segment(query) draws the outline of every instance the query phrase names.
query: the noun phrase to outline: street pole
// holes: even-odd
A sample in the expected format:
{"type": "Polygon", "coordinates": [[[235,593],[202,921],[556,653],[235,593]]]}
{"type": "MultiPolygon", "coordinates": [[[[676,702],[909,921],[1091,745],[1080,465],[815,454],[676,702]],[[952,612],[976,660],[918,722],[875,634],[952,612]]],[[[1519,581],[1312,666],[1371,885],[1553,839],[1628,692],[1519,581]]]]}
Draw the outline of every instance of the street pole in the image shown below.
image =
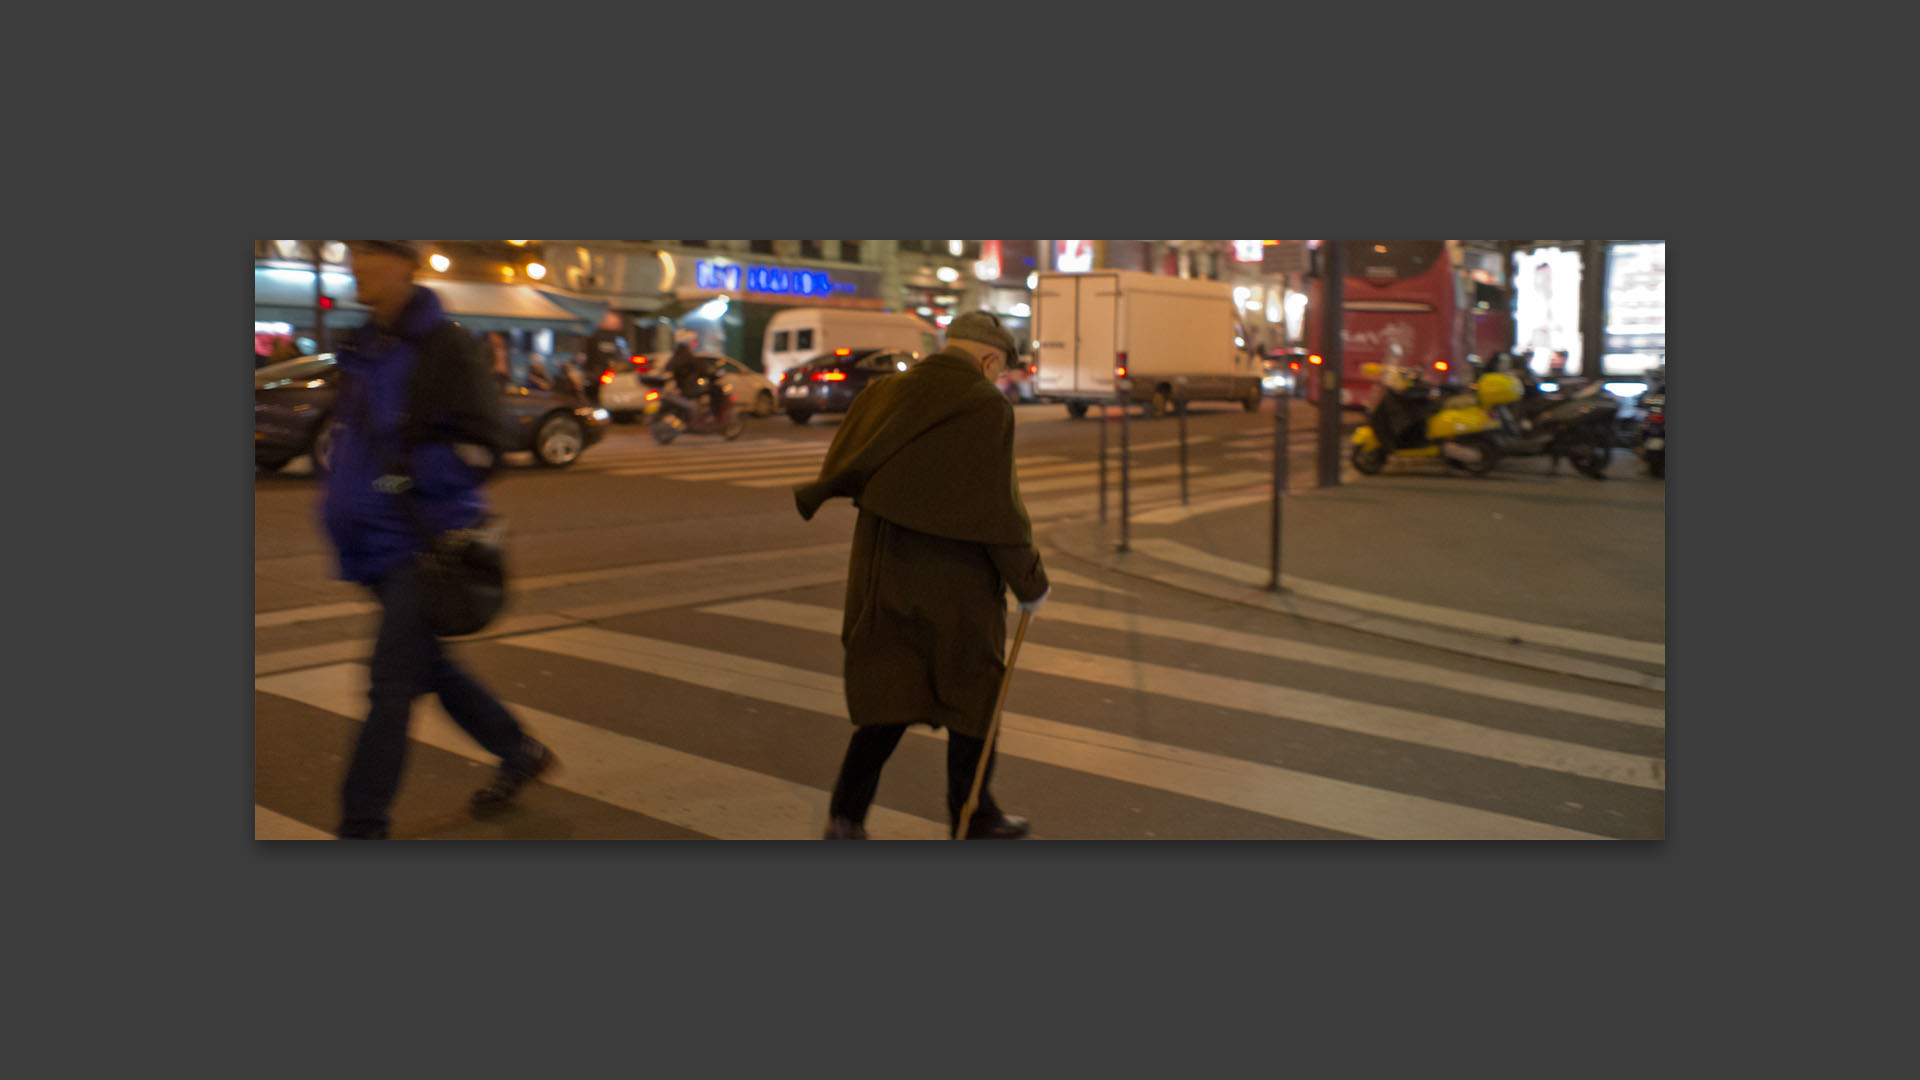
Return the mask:
{"type": "Polygon", "coordinates": [[[1120,539],[1118,550],[1124,553],[1130,551],[1130,442],[1127,392],[1122,389],[1118,404],[1121,418],[1120,475],[1120,539]]]}
{"type": "Polygon", "coordinates": [[[1108,442],[1107,425],[1109,418],[1108,405],[1104,401],[1100,404],[1099,421],[1099,521],[1104,527],[1108,517],[1107,501],[1108,483],[1107,476],[1108,442]]]}
{"type": "Polygon", "coordinates": [[[1274,443],[1274,475],[1272,487],[1270,553],[1270,579],[1266,589],[1275,592],[1280,592],[1280,567],[1282,520],[1282,496],[1286,489],[1288,466],[1288,431],[1291,393],[1281,392],[1274,396],[1275,414],[1274,443]]]}
{"type": "Polygon", "coordinates": [[[328,351],[327,335],[325,321],[323,264],[322,248],[325,241],[309,241],[315,277],[315,291],[314,308],[316,353],[324,353],[328,351]]]}
{"type": "Polygon", "coordinates": [[[1187,382],[1186,376],[1179,376],[1177,390],[1179,396],[1178,407],[1180,490],[1182,506],[1188,505],[1188,467],[1187,382]]]}
{"type": "Polygon", "coordinates": [[[1341,408],[1339,392],[1344,372],[1344,321],[1343,314],[1344,258],[1343,241],[1329,240],[1321,242],[1322,268],[1326,308],[1321,317],[1323,363],[1320,378],[1318,480],[1321,487],[1338,486],[1340,477],[1340,448],[1339,443],[1341,408]]]}
{"type": "Polygon", "coordinates": [[[1589,239],[1583,242],[1580,308],[1580,328],[1582,347],[1580,375],[1596,381],[1604,377],[1604,322],[1606,241],[1589,239]]]}

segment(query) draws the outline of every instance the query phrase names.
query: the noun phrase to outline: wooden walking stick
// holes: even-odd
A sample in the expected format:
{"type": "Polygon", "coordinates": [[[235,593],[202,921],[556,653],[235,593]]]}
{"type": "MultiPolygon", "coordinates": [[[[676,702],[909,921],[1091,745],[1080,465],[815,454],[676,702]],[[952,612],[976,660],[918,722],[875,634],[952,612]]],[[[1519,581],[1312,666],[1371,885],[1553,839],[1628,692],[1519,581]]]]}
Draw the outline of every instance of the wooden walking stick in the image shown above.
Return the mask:
{"type": "Polygon", "coordinates": [[[1033,611],[1023,611],[1009,655],[998,697],[968,798],[961,811],[954,839],[964,839],[977,804],[985,773],[991,758],[1006,694],[1022,642],[1032,616],[1033,611]]]}

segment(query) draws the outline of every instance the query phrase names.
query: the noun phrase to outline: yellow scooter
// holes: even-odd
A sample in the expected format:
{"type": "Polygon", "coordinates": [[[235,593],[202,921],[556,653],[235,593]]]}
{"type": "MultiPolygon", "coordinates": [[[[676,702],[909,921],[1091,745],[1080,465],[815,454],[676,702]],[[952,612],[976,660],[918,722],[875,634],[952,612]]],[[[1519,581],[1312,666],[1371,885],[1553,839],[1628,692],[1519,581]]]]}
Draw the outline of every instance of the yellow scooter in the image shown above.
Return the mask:
{"type": "Polygon", "coordinates": [[[1384,379],[1382,396],[1353,438],[1352,465],[1364,475],[1380,474],[1389,458],[1439,460],[1475,475],[1484,475],[1500,457],[1496,439],[1503,427],[1491,409],[1521,399],[1524,391],[1517,378],[1496,371],[1479,377],[1472,394],[1458,394],[1436,402],[1433,389],[1415,376],[1384,379]],[[1390,455],[1376,429],[1392,431],[1395,443],[1390,455]]]}

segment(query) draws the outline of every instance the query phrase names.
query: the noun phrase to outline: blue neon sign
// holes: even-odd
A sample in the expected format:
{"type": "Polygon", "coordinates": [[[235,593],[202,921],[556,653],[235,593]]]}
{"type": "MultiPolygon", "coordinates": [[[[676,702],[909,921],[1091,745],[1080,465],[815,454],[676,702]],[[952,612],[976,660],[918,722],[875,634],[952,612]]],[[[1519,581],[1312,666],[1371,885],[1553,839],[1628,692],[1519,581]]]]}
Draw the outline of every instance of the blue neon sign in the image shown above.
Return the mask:
{"type": "Polygon", "coordinates": [[[834,281],[827,272],[788,269],[763,266],[722,265],[702,260],[696,262],[696,286],[702,290],[739,291],[744,283],[745,291],[778,295],[826,296],[836,292],[857,292],[857,284],[850,282],[834,281]]]}

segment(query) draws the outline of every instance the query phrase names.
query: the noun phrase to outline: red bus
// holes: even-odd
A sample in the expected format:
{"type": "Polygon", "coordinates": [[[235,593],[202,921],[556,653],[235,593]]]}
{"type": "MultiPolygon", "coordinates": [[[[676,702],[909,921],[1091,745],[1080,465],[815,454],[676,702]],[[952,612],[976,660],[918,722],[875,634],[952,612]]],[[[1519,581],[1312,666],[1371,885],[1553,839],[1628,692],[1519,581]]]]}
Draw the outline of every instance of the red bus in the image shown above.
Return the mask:
{"type": "MultiPolygon", "coordinates": [[[[1512,347],[1512,318],[1505,291],[1455,266],[1447,241],[1345,241],[1342,406],[1364,410],[1375,400],[1383,368],[1395,362],[1422,372],[1431,381],[1442,382],[1471,377],[1468,364],[1512,347]]],[[[1325,353],[1322,322],[1324,282],[1311,280],[1305,328],[1311,366],[1325,353]]],[[[1321,379],[1307,377],[1308,396],[1317,402],[1321,379]]]]}

